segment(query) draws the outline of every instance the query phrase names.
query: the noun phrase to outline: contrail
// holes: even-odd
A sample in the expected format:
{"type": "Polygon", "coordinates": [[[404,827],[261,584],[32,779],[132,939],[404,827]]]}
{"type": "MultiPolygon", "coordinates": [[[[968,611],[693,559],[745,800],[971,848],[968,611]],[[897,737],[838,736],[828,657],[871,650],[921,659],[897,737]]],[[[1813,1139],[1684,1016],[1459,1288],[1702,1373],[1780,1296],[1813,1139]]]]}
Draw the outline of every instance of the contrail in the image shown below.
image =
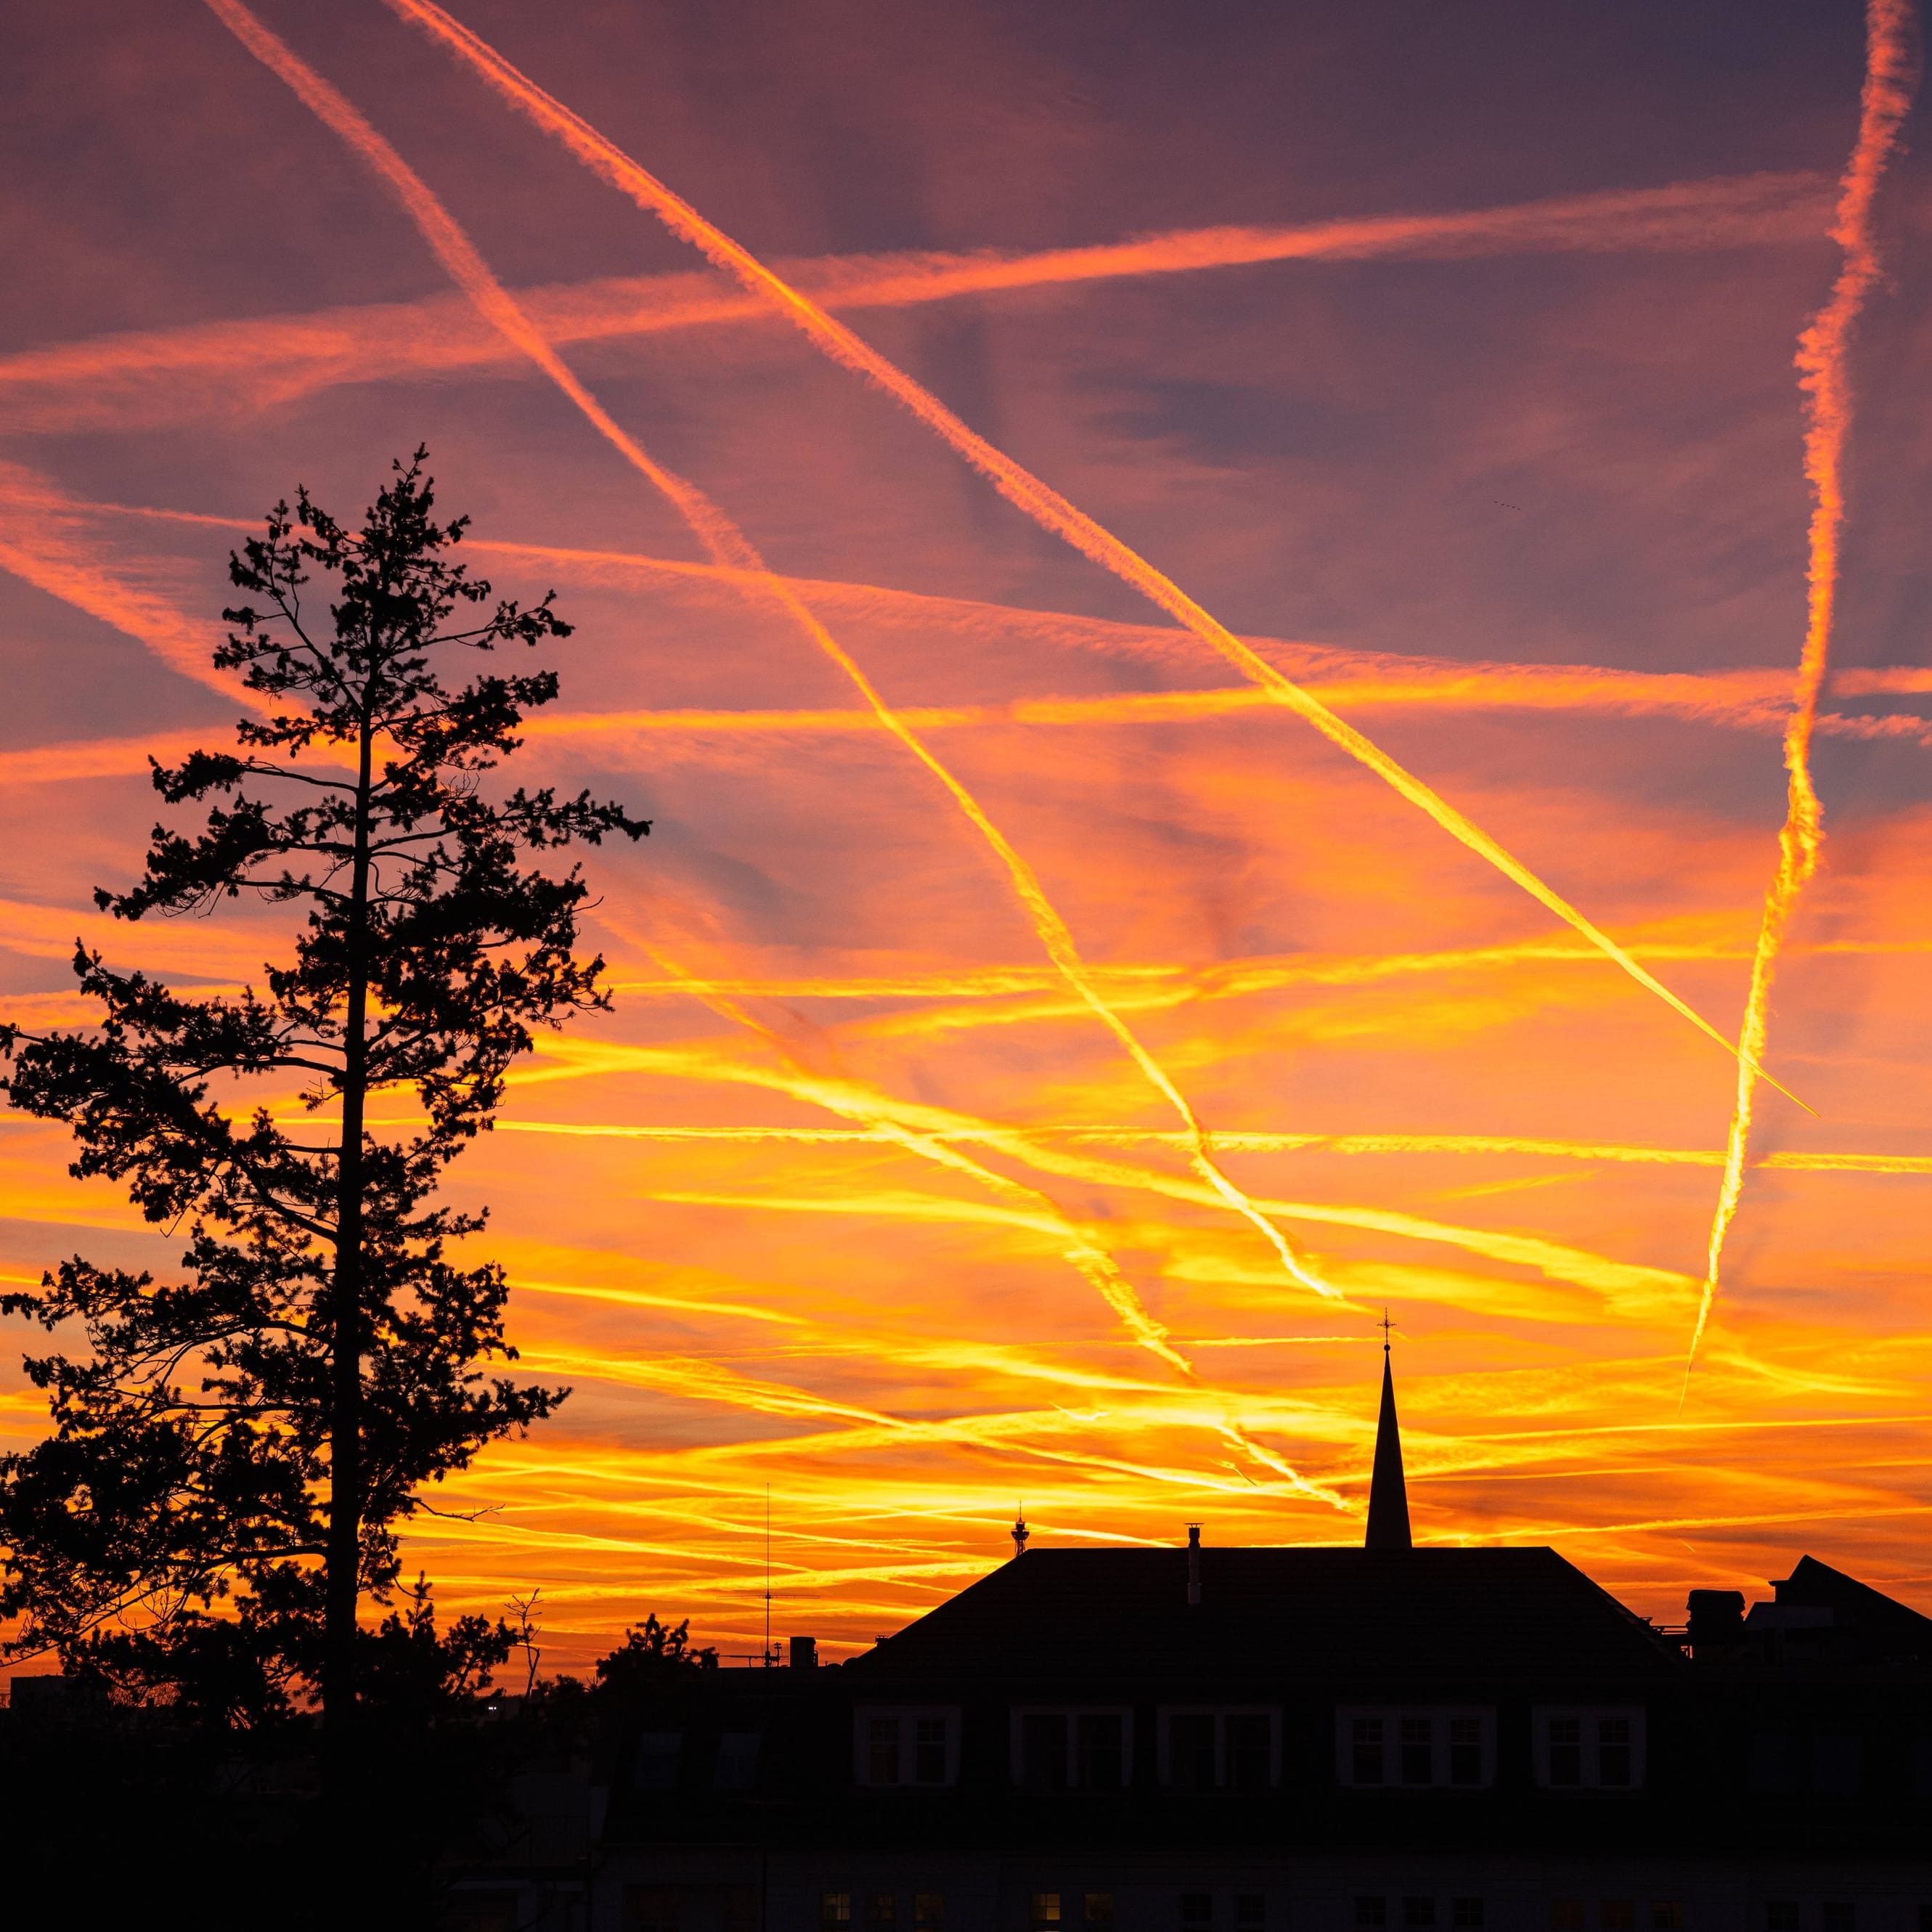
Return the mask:
{"type": "MultiPolygon", "coordinates": [[[[1726,1158],[1723,1150],[1496,1136],[1355,1133],[1331,1135],[1268,1130],[1222,1130],[1215,1136],[1217,1145],[1244,1152],[1379,1155],[1511,1156],[1612,1164],[1721,1167],[1726,1158]]],[[[880,1129],[778,1126],[690,1126],[517,1120],[499,1120],[497,1130],[559,1136],[698,1144],[878,1144],[880,1129]]],[[[1765,1170],[1932,1177],[1932,1155],[1780,1151],[1751,1164],[1765,1170]]],[[[1186,1136],[1172,1131],[1121,1125],[1072,1128],[1033,1126],[1024,1131],[1034,1141],[1103,1147],[1156,1146],[1185,1150],[1186,1136]]],[[[937,1144],[992,1144],[1006,1137],[1003,1130],[961,1128],[943,1130],[920,1136],[937,1144]]]]}
{"type": "Polygon", "coordinates": [[[788,284],[643,167],[430,0],[385,0],[394,13],[422,28],[471,64],[502,98],[555,136],[602,178],[773,307],[834,360],[878,386],[938,434],[1025,514],[1147,597],[1529,895],[1584,936],[1634,980],[1734,1055],[1741,1051],[1576,908],[1420,779],[1264,659],[1134,550],[970,428],[928,392],[814,302],[788,284]]]}
{"type": "Polygon", "coordinates": [[[206,4],[258,59],[286,82],[313,112],[364,158],[395,194],[447,272],[484,314],[544,370],[613,447],[672,502],[716,561],[747,574],[849,678],[882,725],[935,778],[1000,860],[1048,955],[1073,990],[1184,1122],[1190,1137],[1192,1165],[1226,1204],[1265,1238],[1292,1277],[1318,1294],[1335,1294],[1306,1268],[1282,1232],[1251,1202],[1214,1160],[1202,1121],[1158,1063],[1101,996],[1067,928],[1028,864],[958,778],[894,713],[860,667],[784,580],[770,572],[745,535],[698,488],[656,463],[614,419],[573,374],[498,281],[466,235],[394,148],[349,101],[258,21],[238,0],[206,0],[206,4]]]}
{"type": "Polygon", "coordinates": [[[1224,1432],[1235,1445],[1310,1497],[1343,1508],[1336,1492],[1312,1482],[1251,1437],[1234,1416],[1225,1399],[1204,1388],[1192,1364],[1173,1346],[1171,1330],[1154,1318],[1110,1255],[1076,1227],[1048,1196],[984,1166],[935,1136],[909,1128],[849,1082],[824,1082],[788,1040],[734,999],[702,987],[659,949],[646,943],[644,948],[660,968],[690,988],[703,1004],[766,1040],[800,1077],[799,1087],[829,1108],[866,1119],[877,1134],[930,1161],[974,1178],[1004,1202],[1017,1204],[1024,1220],[1046,1227],[1062,1243],[1062,1256],[1097,1292],[1136,1340],[1221,1404],[1224,1432]]]}
{"type": "Polygon", "coordinates": [[[1154,1318],[1110,1256],[1078,1230],[1046,1195],[982,1165],[939,1137],[913,1129],[869,1100],[851,1082],[823,1081],[785,1036],[761,1021],[740,1001],[686,972],[659,946],[632,935],[659,967],[709,1010],[765,1040],[799,1076],[800,1086],[828,1109],[866,1120],[870,1137],[888,1140],[919,1156],[973,1179],[1005,1202],[1018,1202],[1030,1215],[1046,1214],[1063,1240],[1063,1257],[1094,1287],[1138,1342],[1186,1376],[1193,1376],[1192,1364],[1172,1346],[1170,1330],[1154,1318]]]}
{"type": "Polygon", "coordinates": [[[253,710],[259,702],[235,675],[216,670],[211,661],[216,634],[214,627],[190,620],[164,599],[105,566],[77,527],[80,515],[92,506],[69,498],[46,479],[11,463],[0,462],[0,512],[4,512],[6,534],[0,538],[0,567],[142,644],[172,670],[253,710]]]}
{"type": "MultiPolygon", "coordinates": [[[[1332,706],[1561,710],[1633,717],[1661,716],[1747,730],[1782,731],[1790,708],[1790,674],[1767,666],[1700,673],[1646,673],[1608,667],[1456,658],[1268,638],[1246,640],[1280,667],[1287,660],[1303,688],[1332,706]]],[[[786,575],[784,580],[812,609],[976,638],[997,634],[1051,646],[1168,658],[1184,641],[1192,658],[1196,644],[1188,632],[1041,609],[916,593],[884,586],[786,575]]],[[[1233,687],[1111,692],[1102,696],[1023,698],[995,704],[896,707],[899,716],[918,730],[1009,724],[1042,726],[1203,722],[1268,708],[1276,701],[1265,691],[1246,682],[1233,687]]],[[[713,709],[550,714],[530,720],[530,734],[542,737],[593,730],[659,734],[870,733],[878,722],[868,710],[713,709]]],[[[640,579],[742,600],[748,590],[763,594],[763,580],[710,562],[472,537],[476,553],[584,574],[593,580],[640,579]]],[[[1834,670],[1830,688],[1840,696],[1932,694],[1932,670],[1899,665],[1834,670]]],[[[251,532],[259,526],[245,519],[66,497],[73,512],[251,532]]],[[[1814,722],[1818,732],[1857,738],[1927,736],[1932,721],[1906,715],[1846,716],[1820,712],[1814,722]]]]}
{"type": "MultiPolygon", "coordinates": [[[[1828,184],[1815,174],[1726,176],[1638,190],[1611,190],[1485,208],[1348,218],[1284,227],[1227,227],[1170,232],[1107,243],[1016,254],[986,250],[780,260],[783,279],[832,310],[895,309],[968,296],[1281,262],[1471,258],[1524,250],[1683,250],[1810,241],[1826,217],[1828,184]]],[[[460,370],[491,376],[514,364],[502,339],[447,296],[426,299],[110,335],[0,356],[0,416],[10,430],[40,434],[163,424],[294,400],[342,385],[460,370]]],[[[658,332],[759,321],[770,313],[760,302],[699,272],[598,279],[520,290],[516,298],[554,346],[639,338],[658,332]]]]}
{"type": "Polygon", "coordinates": [[[1708,1243],[1706,1270],[1684,1372],[1684,1395],[1717,1292],[1724,1244],[1739,1204],[1754,1112],[1755,1076],[1760,1070],[1768,1031],[1768,1004],[1779,955],[1797,899],[1816,869],[1822,837],[1822,809],[1808,762],[1820,694],[1828,670],[1845,510],[1844,459],[1854,408],[1847,362],[1852,328],[1882,270],[1871,220],[1876,195],[1919,77],[1915,20],[1910,0],[1867,0],[1867,64],[1858,136],[1844,174],[1833,236],[1844,252],[1840,268],[1827,302],[1801,334],[1796,358],[1806,415],[1803,466],[1813,500],[1808,535],[1807,625],[1784,742],[1789,795],[1774,875],[1766,897],[1742,1026],[1736,1090],[1722,1181],[1708,1243]]]}

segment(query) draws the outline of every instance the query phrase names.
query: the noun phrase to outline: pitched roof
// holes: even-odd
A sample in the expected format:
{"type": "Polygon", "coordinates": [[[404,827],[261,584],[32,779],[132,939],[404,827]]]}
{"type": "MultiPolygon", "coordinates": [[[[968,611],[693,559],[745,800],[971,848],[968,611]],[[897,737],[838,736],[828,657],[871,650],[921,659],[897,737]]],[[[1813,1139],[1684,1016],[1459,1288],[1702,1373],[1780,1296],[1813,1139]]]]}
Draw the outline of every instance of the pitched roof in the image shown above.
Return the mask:
{"type": "Polygon", "coordinates": [[[1187,1551],[1126,1548],[1056,1550],[1034,1546],[845,1667],[877,1677],[1042,1678],[1298,1677],[1370,1682],[1662,1675],[1683,1667],[1678,1655],[1646,1624],[1550,1548],[1205,1547],[1200,1552],[1202,1602],[1187,1604],[1187,1551]]]}

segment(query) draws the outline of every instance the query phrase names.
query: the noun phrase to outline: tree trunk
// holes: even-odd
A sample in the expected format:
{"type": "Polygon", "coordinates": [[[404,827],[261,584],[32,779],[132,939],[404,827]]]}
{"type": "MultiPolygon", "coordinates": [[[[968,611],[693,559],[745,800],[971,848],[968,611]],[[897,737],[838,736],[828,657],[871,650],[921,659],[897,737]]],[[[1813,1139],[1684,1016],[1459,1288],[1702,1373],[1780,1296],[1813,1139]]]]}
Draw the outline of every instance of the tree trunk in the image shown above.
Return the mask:
{"type": "Polygon", "coordinates": [[[362,1325],[364,1107],[367,1082],[368,925],[370,863],[373,720],[365,711],[361,734],[349,922],[341,1138],[338,1163],[337,1251],[331,1297],[333,1359],[330,1442],[331,1498],[326,1569],[325,1652],[322,1688],[324,1730],[340,1738],[355,1705],[356,1640],[359,1596],[359,1548],[363,1491],[360,1336],[362,1325]]]}

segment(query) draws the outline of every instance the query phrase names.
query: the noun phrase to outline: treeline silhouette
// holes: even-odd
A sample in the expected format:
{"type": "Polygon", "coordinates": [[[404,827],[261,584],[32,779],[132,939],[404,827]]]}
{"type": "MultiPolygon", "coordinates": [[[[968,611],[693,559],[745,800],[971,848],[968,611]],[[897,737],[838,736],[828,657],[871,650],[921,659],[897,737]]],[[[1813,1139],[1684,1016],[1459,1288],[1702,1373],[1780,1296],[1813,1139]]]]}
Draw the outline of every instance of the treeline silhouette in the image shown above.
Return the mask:
{"type": "Polygon", "coordinates": [[[232,746],[152,769],[164,805],[199,808],[197,826],[156,826],[136,883],[94,896],[118,920],[206,915],[246,901],[287,915],[286,950],[242,994],[182,991],[77,942],[74,970],[100,1016],[89,1028],[40,1034],[0,1024],[1,1084],[13,1106],[71,1131],[74,1176],[118,1180],[149,1223],[185,1246],[165,1276],[68,1258],[0,1306],[56,1334],[63,1351],[26,1358],[28,1378],[48,1396],[50,1430],[31,1448],[0,1458],[0,1604],[11,1659],[58,1658],[62,1690],[28,1695],[6,1718],[4,1813],[25,1860],[83,1886],[152,1886],[195,1903],[204,1924],[226,1874],[280,1873],[273,1912],[366,1925],[392,1908],[421,1924],[425,1885],[491,1817],[491,1791],[517,1755],[575,1749],[625,1684],[705,1666],[683,1634],[648,1622],[583,1685],[531,1684],[511,1719],[489,1687],[528,1629],[528,1618],[437,1617],[428,1581],[404,1583],[400,1540],[437,1484],[552,1413],[569,1392],[515,1378],[502,1267],[472,1258],[488,1219],[439,1199],[446,1170],[495,1117],[509,1068],[541,1028],[609,1005],[601,958],[578,956],[582,869],[543,871],[533,858],[650,829],[615,803],[501,782],[525,717],[558,695],[556,669],[494,664],[570,637],[550,594],[532,606],[500,598],[454,559],[468,520],[442,522],[420,447],[351,528],[298,490],[228,562],[238,601],[213,661],[249,706],[232,746]],[[386,1093],[412,1101],[413,1126],[373,1132],[370,1102],[386,1093]]]}

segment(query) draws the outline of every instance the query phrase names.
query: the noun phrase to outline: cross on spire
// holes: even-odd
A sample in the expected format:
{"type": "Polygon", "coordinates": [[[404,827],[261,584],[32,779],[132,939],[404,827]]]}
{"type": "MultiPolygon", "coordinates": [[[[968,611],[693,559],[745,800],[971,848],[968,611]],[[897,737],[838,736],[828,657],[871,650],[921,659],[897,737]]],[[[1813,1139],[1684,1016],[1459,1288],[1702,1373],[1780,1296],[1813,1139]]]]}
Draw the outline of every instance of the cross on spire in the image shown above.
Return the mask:
{"type": "Polygon", "coordinates": [[[1412,1546],[1390,1354],[1392,1318],[1387,1308],[1380,1325],[1384,1331],[1384,1365],[1365,1538],[1366,1547],[1373,1550],[1407,1550],[1412,1546]]]}

